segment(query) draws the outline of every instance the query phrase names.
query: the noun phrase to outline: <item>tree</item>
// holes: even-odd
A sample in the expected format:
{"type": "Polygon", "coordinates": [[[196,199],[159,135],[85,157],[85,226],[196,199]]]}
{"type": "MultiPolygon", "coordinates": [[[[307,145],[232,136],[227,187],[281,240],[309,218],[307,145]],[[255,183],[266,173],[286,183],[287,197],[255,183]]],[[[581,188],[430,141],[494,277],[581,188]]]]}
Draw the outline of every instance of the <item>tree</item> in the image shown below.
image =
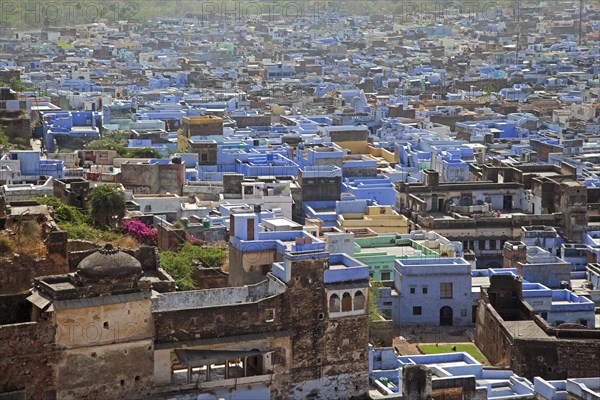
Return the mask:
{"type": "Polygon", "coordinates": [[[103,138],[91,141],[85,144],[85,149],[90,150],[118,150],[125,147],[110,138],[103,138]]]}
{"type": "Polygon", "coordinates": [[[96,224],[103,227],[114,227],[121,221],[125,214],[126,201],[125,198],[124,193],[114,186],[102,185],[103,186],[98,186],[91,190],[88,199],[88,208],[91,219],[96,224]]]}
{"type": "Polygon", "coordinates": [[[0,82],[0,87],[9,87],[13,90],[17,92],[22,92],[26,91],[31,90],[18,79],[14,77],[12,78],[11,78],[9,83],[4,82],[0,82]]]}

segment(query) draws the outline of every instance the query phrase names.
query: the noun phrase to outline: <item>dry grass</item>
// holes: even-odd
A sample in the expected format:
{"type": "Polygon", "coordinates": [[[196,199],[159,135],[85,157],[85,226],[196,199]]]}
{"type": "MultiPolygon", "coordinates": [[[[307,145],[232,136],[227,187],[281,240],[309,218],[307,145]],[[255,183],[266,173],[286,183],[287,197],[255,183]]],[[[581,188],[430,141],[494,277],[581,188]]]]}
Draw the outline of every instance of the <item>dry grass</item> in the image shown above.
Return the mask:
{"type": "Polygon", "coordinates": [[[134,249],[132,250],[138,249],[141,245],[138,241],[133,238],[129,236],[119,236],[114,239],[111,242],[114,247],[119,248],[134,249]]]}
{"type": "Polygon", "coordinates": [[[5,253],[11,252],[14,253],[25,254],[37,258],[41,258],[45,257],[47,253],[47,249],[43,239],[41,226],[34,221],[26,220],[14,225],[11,232],[5,232],[2,236],[6,245],[7,241],[10,245],[5,247],[5,253]]]}
{"type": "Polygon", "coordinates": [[[0,236],[0,256],[10,255],[13,251],[13,246],[12,242],[8,236],[9,235],[3,234],[1,235],[0,236]]]}

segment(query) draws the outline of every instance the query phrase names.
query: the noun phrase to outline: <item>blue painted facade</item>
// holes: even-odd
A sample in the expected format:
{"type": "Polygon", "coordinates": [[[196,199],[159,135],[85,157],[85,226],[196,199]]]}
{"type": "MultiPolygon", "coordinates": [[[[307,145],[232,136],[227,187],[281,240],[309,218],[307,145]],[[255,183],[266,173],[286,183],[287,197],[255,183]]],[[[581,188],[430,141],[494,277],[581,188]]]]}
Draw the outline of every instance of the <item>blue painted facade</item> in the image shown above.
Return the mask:
{"type": "Polygon", "coordinates": [[[63,111],[59,112],[44,113],[42,117],[43,123],[43,136],[47,152],[51,152],[55,151],[54,144],[54,140],[59,136],[65,136],[75,138],[88,138],[91,140],[100,138],[100,132],[98,127],[102,117],[101,112],[87,111],[63,111]]]}
{"type": "Polygon", "coordinates": [[[394,285],[398,295],[392,297],[392,318],[394,325],[466,325],[472,323],[472,307],[474,303],[471,285],[471,265],[462,258],[441,258],[439,259],[399,259],[395,260],[394,285]]]}
{"type": "Polygon", "coordinates": [[[57,160],[42,160],[38,151],[12,151],[7,155],[7,159],[12,160],[18,160],[20,165],[20,172],[21,176],[15,176],[14,181],[26,180],[28,181],[41,179],[39,177],[51,177],[55,179],[59,179],[64,178],[65,171],[64,162],[57,160]]]}
{"type": "Polygon", "coordinates": [[[368,200],[374,202],[379,205],[395,205],[395,189],[393,184],[387,176],[378,175],[378,176],[371,178],[345,178],[342,183],[342,192],[352,194],[355,200],[368,200]]]}
{"type": "Polygon", "coordinates": [[[385,396],[395,396],[402,394],[403,384],[402,379],[404,367],[414,365],[424,365],[433,372],[433,378],[439,381],[448,380],[449,387],[456,385],[456,378],[473,379],[475,386],[475,397],[479,399],[509,399],[534,398],[534,388],[530,381],[517,375],[512,370],[492,369],[487,369],[470,355],[463,352],[422,355],[398,356],[393,348],[376,348],[369,345],[369,372],[371,383],[375,385],[378,391],[385,396]]]}

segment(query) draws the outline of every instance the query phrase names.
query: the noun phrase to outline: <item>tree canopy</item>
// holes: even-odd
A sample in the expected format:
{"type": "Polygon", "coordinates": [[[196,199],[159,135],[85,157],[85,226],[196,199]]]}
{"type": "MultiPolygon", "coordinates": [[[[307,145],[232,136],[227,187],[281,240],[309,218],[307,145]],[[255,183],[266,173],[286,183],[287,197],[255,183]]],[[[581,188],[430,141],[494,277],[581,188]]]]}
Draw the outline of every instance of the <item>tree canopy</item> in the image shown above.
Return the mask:
{"type": "Polygon", "coordinates": [[[88,199],[88,208],[91,219],[96,225],[107,227],[115,227],[121,221],[125,214],[126,204],[124,193],[116,186],[100,185],[91,190],[88,199]]]}

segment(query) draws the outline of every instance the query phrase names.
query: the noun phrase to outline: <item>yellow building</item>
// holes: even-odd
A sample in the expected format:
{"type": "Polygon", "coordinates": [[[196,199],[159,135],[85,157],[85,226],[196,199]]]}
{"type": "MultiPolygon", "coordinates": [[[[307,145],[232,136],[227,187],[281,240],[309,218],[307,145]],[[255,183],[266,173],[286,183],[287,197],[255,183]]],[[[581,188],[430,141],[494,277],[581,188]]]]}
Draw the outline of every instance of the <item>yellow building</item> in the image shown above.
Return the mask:
{"type": "Polygon", "coordinates": [[[178,131],[178,151],[183,152],[189,151],[189,139],[194,136],[223,136],[223,118],[211,115],[204,115],[206,116],[182,117],[182,126],[178,131]]]}
{"type": "Polygon", "coordinates": [[[373,231],[379,234],[386,233],[397,233],[402,234],[409,233],[409,226],[408,219],[404,216],[399,214],[393,210],[391,206],[369,206],[366,213],[342,213],[337,216],[337,222],[339,227],[344,231],[359,228],[369,228],[373,231]]]}

